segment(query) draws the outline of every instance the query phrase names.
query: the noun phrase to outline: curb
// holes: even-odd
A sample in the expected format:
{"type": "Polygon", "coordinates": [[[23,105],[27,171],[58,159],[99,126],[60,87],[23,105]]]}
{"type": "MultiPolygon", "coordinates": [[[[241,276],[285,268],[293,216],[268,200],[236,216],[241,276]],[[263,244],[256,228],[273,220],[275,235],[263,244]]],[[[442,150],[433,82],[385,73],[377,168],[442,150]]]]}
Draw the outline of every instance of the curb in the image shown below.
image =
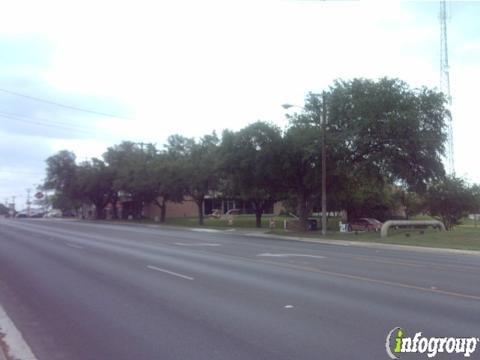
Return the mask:
{"type": "Polygon", "coordinates": [[[4,349],[3,346],[6,346],[6,344],[3,338],[5,337],[5,334],[1,333],[0,334],[3,337],[0,337],[0,360],[8,360],[4,349]]]}
{"type": "Polygon", "coordinates": [[[5,349],[0,348],[0,359],[4,360],[13,359],[33,360],[37,360],[31,349],[23,337],[1,305],[0,306],[0,328],[2,331],[3,337],[1,340],[3,344],[7,346],[9,356],[5,353],[5,349]],[[1,359],[3,355],[4,359],[1,359]]]}
{"type": "Polygon", "coordinates": [[[423,252],[429,252],[449,254],[470,255],[480,256],[480,251],[443,248],[439,248],[420,246],[402,245],[394,244],[372,243],[356,241],[325,239],[320,239],[296,237],[270,234],[255,234],[249,233],[248,236],[254,236],[267,238],[282,239],[289,240],[330,245],[351,246],[374,248],[379,248],[393,250],[397,250],[423,252]]]}

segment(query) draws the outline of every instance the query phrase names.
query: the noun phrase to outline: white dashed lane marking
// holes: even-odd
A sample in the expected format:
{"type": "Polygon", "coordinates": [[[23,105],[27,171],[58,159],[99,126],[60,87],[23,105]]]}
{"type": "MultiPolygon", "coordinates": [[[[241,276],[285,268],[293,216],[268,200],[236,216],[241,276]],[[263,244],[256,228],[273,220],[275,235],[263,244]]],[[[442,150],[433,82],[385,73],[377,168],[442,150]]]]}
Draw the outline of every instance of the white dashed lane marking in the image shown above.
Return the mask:
{"type": "Polygon", "coordinates": [[[278,257],[282,258],[293,257],[303,257],[312,258],[323,259],[327,257],[323,256],[317,255],[304,254],[300,254],[288,253],[284,254],[266,253],[260,253],[262,254],[257,254],[258,257],[278,257]]]}
{"type": "Polygon", "coordinates": [[[215,243],[180,243],[176,242],[178,243],[174,243],[175,245],[182,246],[194,246],[192,247],[199,246],[208,246],[212,247],[221,246],[221,244],[215,243]]]}
{"type": "Polygon", "coordinates": [[[164,273],[174,276],[179,277],[184,279],[193,281],[194,279],[194,278],[189,276],[178,273],[168,270],[156,267],[157,266],[148,265],[147,267],[148,269],[164,273]]]}

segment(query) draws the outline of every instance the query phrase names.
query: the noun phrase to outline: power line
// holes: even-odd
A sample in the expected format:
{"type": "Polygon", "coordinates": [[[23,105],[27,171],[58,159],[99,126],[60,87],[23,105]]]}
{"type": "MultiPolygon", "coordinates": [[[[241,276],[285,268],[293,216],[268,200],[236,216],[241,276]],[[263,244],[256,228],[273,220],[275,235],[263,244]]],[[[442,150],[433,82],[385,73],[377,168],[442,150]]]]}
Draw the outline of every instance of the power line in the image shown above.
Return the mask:
{"type": "Polygon", "coordinates": [[[0,175],[4,174],[13,175],[19,175],[17,174],[32,176],[44,176],[45,174],[45,172],[27,171],[21,171],[13,169],[14,170],[8,170],[0,169],[0,175]]]}
{"type": "Polygon", "coordinates": [[[0,112],[0,117],[18,121],[26,123],[58,129],[75,133],[81,133],[87,135],[92,135],[94,131],[90,131],[86,129],[76,128],[70,126],[51,123],[47,123],[39,121],[35,121],[34,119],[22,118],[14,116],[6,115],[2,115],[4,114],[0,112]]]}
{"type": "Polygon", "coordinates": [[[16,92],[6,89],[0,88],[0,92],[3,92],[12,95],[25,98],[36,101],[45,103],[72,110],[93,114],[108,117],[129,120],[133,119],[116,115],[83,108],[78,107],[64,104],[53,101],[32,96],[16,92]]]}
{"type": "Polygon", "coordinates": [[[47,125],[66,127],[77,130],[85,131],[89,131],[91,130],[87,128],[82,126],[79,126],[76,124],[69,123],[53,120],[42,118],[25,116],[25,115],[14,113],[4,111],[0,108],[0,115],[5,115],[5,117],[9,116],[10,118],[18,120],[24,120],[28,122],[33,122],[33,121],[47,125]]]}

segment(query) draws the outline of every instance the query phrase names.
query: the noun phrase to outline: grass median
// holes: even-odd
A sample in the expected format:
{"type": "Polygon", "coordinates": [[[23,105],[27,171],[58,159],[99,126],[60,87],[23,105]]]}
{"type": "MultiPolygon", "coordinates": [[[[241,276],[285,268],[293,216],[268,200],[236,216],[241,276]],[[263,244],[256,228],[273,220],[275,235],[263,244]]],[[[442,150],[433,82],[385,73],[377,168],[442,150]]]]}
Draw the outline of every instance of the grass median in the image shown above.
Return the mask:
{"type": "Polygon", "coordinates": [[[290,232],[283,230],[273,230],[269,232],[278,235],[283,235],[305,237],[315,239],[321,239],[355,241],[371,243],[378,243],[402,245],[430,247],[435,248],[443,248],[465,250],[475,250],[480,251],[480,226],[475,226],[467,223],[456,227],[450,231],[441,231],[430,229],[420,230],[422,229],[409,229],[389,230],[387,238],[381,238],[379,232],[358,232],[342,233],[335,231],[328,232],[326,236],[322,236],[318,231],[302,233],[298,232],[290,232]]]}
{"type": "MultiPolygon", "coordinates": [[[[196,227],[219,229],[239,228],[256,230],[256,221],[254,215],[237,215],[233,217],[233,222],[230,223],[226,217],[220,218],[215,218],[208,216],[204,216],[204,225],[199,225],[198,221],[198,217],[186,217],[166,219],[165,223],[162,224],[152,219],[116,220],[108,220],[108,221],[120,223],[127,223],[153,224],[161,226],[166,225],[195,228],[196,227]]],[[[265,231],[269,230],[270,219],[274,219],[276,223],[276,227],[280,227],[283,226],[283,221],[288,217],[263,215],[262,218],[262,225],[261,229],[265,231]]]]}

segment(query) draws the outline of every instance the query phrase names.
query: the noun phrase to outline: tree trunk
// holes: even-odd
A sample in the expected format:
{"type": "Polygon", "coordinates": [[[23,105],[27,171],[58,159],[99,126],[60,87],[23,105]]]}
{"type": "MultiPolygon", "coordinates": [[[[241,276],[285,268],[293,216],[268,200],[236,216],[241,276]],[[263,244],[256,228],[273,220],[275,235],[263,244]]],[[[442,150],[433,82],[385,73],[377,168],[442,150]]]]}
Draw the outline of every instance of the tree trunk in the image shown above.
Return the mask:
{"type": "Polygon", "coordinates": [[[157,198],[154,200],[155,204],[159,207],[160,211],[160,222],[163,223],[165,222],[166,216],[166,201],[167,201],[165,197],[162,197],[162,201],[160,203],[157,198]]]}
{"type": "Polygon", "coordinates": [[[118,211],[117,206],[118,198],[117,194],[116,194],[112,195],[111,203],[112,205],[112,219],[118,219],[118,211]]]}
{"type": "Polygon", "coordinates": [[[204,220],[203,207],[204,197],[203,197],[196,199],[196,202],[198,207],[199,215],[198,219],[199,221],[199,225],[204,225],[204,220]]]}
{"type": "Polygon", "coordinates": [[[165,223],[166,215],[166,203],[165,199],[162,199],[162,206],[160,208],[160,221],[161,223],[165,223]]]}
{"type": "Polygon", "coordinates": [[[262,226],[261,219],[262,221],[262,212],[264,211],[260,210],[256,210],[255,212],[256,220],[256,226],[257,228],[261,228],[262,226]]]}
{"type": "Polygon", "coordinates": [[[134,206],[134,218],[137,219],[141,219],[142,209],[142,201],[135,201],[134,206]]]}
{"type": "Polygon", "coordinates": [[[262,218],[263,210],[263,206],[262,206],[255,202],[253,202],[253,204],[255,208],[256,226],[257,228],[261,228],[262,226],[261,220],[262,218]]]}
{"type": "Polygon", "coordinates": [[[118,219],[118,213],[117,204],[118,200],[114,200],[116,201],[112,201],[112,219],[118,219]]]}
{"type": "Polygon", "coordinates": [[[104,219],[104,212],[103,214],[104,206],[103,208],[101,204],[95,204],[95,218],[98,220],[100,220],[104,219]]]}
{"type": "Polygon", "coordinates": [[[308,210],[307,201],[307,197],[305,194],[301,194],[301,196],[299,196],[298,208],[298,212],[299,220],[303,229],[306,231],[307,230],[308,210]]]}

